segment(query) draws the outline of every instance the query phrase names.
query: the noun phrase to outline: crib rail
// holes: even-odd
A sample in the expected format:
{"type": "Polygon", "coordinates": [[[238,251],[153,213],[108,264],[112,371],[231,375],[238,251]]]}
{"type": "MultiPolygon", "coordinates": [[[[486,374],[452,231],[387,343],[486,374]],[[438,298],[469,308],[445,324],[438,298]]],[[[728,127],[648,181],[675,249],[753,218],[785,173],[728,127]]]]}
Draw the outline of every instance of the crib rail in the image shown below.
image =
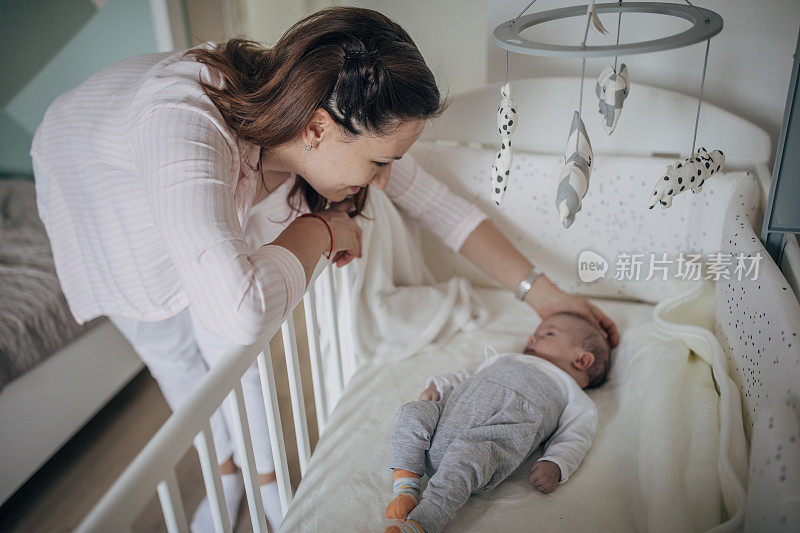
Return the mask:
{"type": "MultiPolygon", "coordinates": [[[[231,528],[222,490],[221,477],[209,421],[213,413],[223,405],[232,410],[235,422],[235,439],[244,464],[240,465],[243,475],[253,531],[266,532],[267,526],[259,489],[250,431],[246,415],[241,379],[247,369],[257,360],[265,405],[282,509],[285,514],[292,497],[292,492],[269,342],[280,328],[282,332],[301,476],[305,473],[311,454],[293,315],[291,311],[282,323],[271,328],[252,345],[235,347],[206,375],[187,402],[176,410],[77,528],[82,532],[127,531],[154,493],[158,493],[168,532],[189,532],[186,510],[183,506],[175,467],[193,444],[197,449],[216,531],[229,532],[231,528]]],[[[333,362],[338,386],[343,387],[342,357],[338,334],[333,274],[326,263],[321,261],[303,298],[318,429],[320,435],[324,429],[328,414],[316,309],[317,289],[323,289],[331,299],[326,309],[331,318],[329,336],[332,340],[333,362]]]]}

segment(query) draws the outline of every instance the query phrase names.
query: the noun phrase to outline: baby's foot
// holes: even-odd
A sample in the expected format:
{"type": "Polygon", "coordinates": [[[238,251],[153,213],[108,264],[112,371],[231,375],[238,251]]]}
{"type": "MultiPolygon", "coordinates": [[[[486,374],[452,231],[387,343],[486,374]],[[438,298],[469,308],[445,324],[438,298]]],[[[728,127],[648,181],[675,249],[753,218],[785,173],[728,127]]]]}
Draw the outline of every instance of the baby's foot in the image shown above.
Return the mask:
{"type": "Polygon", "coordinates": [[[393,490],[396,496],[388,505],[385,512],[385,517],[392,519],[405,519],[410,512],[417,506],[420,498],[420,475],[413,472],[401,469],[395,469],[393,473],[393,490]]]}
{"type": "Polygon", "coordinates": [[[391,526],[387,527],[384,533],[425,533],[424,529],[416,522],[413,520],[407,520],[391,526]]]}
{"type": "Polygon", "coordinates": [[[415,498],[406,494],[399,494],[388,505],[385,512],[385,517],[391,519],[405,519],[411,511],[417,506],[418,502],[415,498]]]}

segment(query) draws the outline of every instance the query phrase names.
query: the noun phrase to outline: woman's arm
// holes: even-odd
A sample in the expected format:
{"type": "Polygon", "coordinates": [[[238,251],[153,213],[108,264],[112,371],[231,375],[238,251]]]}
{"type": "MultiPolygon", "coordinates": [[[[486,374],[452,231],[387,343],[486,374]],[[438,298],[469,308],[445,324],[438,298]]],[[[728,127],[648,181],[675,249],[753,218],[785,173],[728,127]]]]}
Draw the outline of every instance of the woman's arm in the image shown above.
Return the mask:
{"type": "MultiPolygon", "coordinates": [[[[408,154],[393,164],[389,181],[386,186],[385,191],[395,204],[417,220],[438,237],[450,248],[459,252],[503,286],[514,292],[521,281],[527,277],[533,266],[496,228],[481,210],[465,199],[455,194],[446,186],[421,167],[408,154]]],[[[542,318],[561,311],[570,311],[584,317],[607,333],[609,339],[614,347],[618,342],[618,333],[614,322],[597,308],[582,298],[559,290],[546,276],[540,276],[528,294],[526,302],[533,307],[542,318]]]]}
{"type": "MultiPolygon", "coordinates": [[[[484,219],[471,233],[458,251],[484,272],[497,281],[505,288],[515,292],[521,280],[525,279],[530,272],[533,266],[494,225],[490,219],[484,219]]],[[[542,285],[538,282],[546,277],[542,275],[536,282],[526,298],[526,302],[535,308],[532,300],[542,292],[542,285]]]]}
{"type": "Polygon", "coordinates": [[[268,244],[281,246],[294,254],[302,265],[305,273],[305,288],[309,283],[312,275],[321,257],[329,251],[330,239],[327,229],[320,220],[309,217],[297,218],[281,232],[276,239],[268,244]]]}
{"type": "MultiPolygon", "coordinates": [[[[150,213],[170,259],[163,262],[163,268],[175,269],[191,305],[203,324],[219,335],[244,345],[252,344],[269,326],[280,321],[302,297],[305,286],[304,266],[293,252],[281,246],[265,245],[251,252],[245,241],[234,200],[238,161],[234,161],[231,146],[235,141],[204,114],[194,109],[158,108],[143,116],[132,133],[130,146],[132,159],[142,177],[150,213]]],[[[325,227],[317,228],[303,220],[302,227],[313,233],[313,246],[318,258],[328,238],[325,227]]]]}
{"type": "MultiPolygon", "coordinates": [[[[533,266],[495,226],[490,219],[484,219],[471,233],[458,251],[487,274],[500,283],[503,287],[515,292],[520,282],[527,277],[533,266]]],[[[612,320],[595,306],[583,299],[560,290],[543,274],[534,283],[525,300],[542,318],[561,311],[573,311],[585,317],[605,331],[613,347],[619,343],[619,335],[616,326],[612,320]]]]}

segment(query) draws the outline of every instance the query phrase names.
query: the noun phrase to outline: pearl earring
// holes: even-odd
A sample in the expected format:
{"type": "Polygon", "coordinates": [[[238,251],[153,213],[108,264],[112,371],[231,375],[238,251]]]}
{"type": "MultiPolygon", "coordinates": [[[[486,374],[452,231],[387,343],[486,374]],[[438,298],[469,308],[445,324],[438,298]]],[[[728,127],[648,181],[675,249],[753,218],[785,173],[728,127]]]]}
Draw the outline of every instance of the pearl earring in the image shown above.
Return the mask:
{"type": "Polygon", "coordinates": [[[312,146],[313,145],[309,144],[305,146],[305,150],[307,151],[311,151],[312,147],[312,146]]]}

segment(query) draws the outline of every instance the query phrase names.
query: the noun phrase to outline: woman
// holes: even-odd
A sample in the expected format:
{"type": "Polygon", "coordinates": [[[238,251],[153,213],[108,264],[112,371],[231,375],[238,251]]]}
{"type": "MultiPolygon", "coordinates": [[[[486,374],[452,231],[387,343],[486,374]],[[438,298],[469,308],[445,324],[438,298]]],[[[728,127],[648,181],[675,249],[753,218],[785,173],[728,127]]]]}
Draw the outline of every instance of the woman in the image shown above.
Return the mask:
{"type": "MultiPolygon", "coordinates": [[[[398,25],[376,11],[338,6],[318,12],[295,24],[269,51],[251,42],[233,40],[219,46],[205,44],[183,53],[139,56],[110,67],[54,101],[35,137],[32,149],[39,211],[51,240],[57,272],[73,314],[80,323],[107,314],[147,364],[173,410],[186,399],[200,379],[233,343],[252,344],[267,327],[278,322],[297,304],[322,254],[341,266],[360,256],[360,229],[351,218],[358,215],[366,202],[368,184],[385,190],[394,201],[507,288],[515,291],[542,316],[565,310],[576,311],[604,329],[615,345],[618,337],[613,321],[581,298],[561,292],[507,241],[474,205],[458,197],[403,155],[419,136],[427,121],[438,116],[444,108],[435,80],[409,35],[398,25]],[[273,242],[252,251],[246,247],[242,229],[251,207],[290,178],[294,183],[286,199],[292,207],[315,216],[295,217],[273,242]]],[[[251,368],[242,380],[265,508],[273,531],[280,524],[281,515],[264,410],[256,368],[251,368]]],[[[231,518],[235,517],[243,489],[226,410],[211,417],[211,424],[231,518]]],[[[212,529],[208,502],[203,503],[192,518],[194,530],[212,529]]]]}

